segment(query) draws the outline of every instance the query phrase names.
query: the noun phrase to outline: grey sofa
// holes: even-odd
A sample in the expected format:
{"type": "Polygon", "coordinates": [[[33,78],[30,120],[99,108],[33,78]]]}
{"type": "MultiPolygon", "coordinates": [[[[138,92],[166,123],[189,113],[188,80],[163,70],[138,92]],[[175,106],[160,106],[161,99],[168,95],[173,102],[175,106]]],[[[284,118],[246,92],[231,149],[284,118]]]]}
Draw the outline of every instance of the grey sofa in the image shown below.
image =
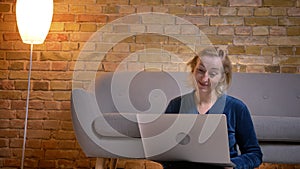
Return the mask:
{"type": "MultiPolygon", "coordinates": [[[[141,113],[162,112],[166,107],[169,101],[176,96],[190,92],[192,89],[188,81],[189,73],[145,72],[125,72],[123,73],[103,73],[95,80],[95,88],[89,91],[78,88],[72,90],[72,116],[73,124],[76,136],[81,147],[88,157],[123,158],[144,158],[143,148],[139,132],[134,113],[141,113]]],[[[244,73],[234,73],[232,84],[227,93],[242,100],[247,104],[252,116],[258,138],[264,155],[262,161],[273,163],[300,163],[300,75],[296,74],[266,74],[244,73]]]]}

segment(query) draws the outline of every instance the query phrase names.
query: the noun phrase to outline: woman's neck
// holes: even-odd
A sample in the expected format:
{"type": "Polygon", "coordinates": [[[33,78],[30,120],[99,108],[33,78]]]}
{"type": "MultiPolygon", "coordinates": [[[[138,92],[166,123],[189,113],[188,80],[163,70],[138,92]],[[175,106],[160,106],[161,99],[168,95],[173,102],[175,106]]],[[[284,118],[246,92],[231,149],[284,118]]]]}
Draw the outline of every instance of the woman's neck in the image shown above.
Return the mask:
{"type": "Polygon", "coordinates": [[[214,105],[218,98],[218,95],[216,93],[212,92],[213,93],[196,93],[195,97],[197,98],[196,101],[197,108],[199,113],[202,114],[204,114],[214,105]]]}

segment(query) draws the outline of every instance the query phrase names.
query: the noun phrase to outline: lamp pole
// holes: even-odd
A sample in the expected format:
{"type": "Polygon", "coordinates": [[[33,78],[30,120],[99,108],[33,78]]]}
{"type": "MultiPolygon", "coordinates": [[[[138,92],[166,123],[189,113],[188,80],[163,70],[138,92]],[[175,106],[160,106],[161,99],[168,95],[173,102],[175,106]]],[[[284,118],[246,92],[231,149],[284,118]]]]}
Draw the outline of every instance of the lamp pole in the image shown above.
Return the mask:
{"type": "Polygon", "coordinates": [[[16,12],[17,24],[22,41],[26,44],[30,44],[30,55],[28,75],[28,84],[27,91],[26,106],[26,110],[24,126],[24,132],[22,152],[21,169],[25,168],[24,167],[25,151],[26,145],[27,129],[29,109],[29,105],[31,85],[30,81],[31,77],[32,64],[33,46],[35,44],[42,44],[44,41],[48,33],[50,28],[53,15],[53,0],[17,0],[16,5],[16,12]]]}
{"type": "Polygon", "coordinates": [[[24,165],[25,153],[26,142],[28,121],[28,115],[29,105],[30,91],[31,87],[31,83],[30,79],[31,79],[32,61],[33,48],[33,44],[30,44],[30,59],[29,63],[28,78],[27,96],[26,101],[26,110],[25,117],[24,128],[23,141],[22,152],[21,169],[23,169],[24,165]]]}

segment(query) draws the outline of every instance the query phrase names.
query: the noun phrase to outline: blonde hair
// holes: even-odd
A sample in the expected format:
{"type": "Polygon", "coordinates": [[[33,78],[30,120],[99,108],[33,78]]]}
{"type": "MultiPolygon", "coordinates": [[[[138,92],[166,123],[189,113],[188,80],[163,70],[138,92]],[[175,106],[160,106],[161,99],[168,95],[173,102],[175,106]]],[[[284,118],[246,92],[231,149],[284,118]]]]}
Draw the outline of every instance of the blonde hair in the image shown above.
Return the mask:
{"type": "Polygon", "coordinates": [[[199,54],[200,55],[195,55],[192,60],[187,63],[187,65],[191,67],[191,72],[194,72],[198,61],[199,59],[201,62],[201,57],[205,56],[212,57],[217,57],[221,59],[223,68],[223,72],[225,76],[225,80],[220,83],[219,84],[216,89],[216,92],[220,95],[224,93],[229,87],[232,79],[232,65],[230,60],[227,54],[224,50],[218,48],[210,47],[202,50],[199,54]]]}

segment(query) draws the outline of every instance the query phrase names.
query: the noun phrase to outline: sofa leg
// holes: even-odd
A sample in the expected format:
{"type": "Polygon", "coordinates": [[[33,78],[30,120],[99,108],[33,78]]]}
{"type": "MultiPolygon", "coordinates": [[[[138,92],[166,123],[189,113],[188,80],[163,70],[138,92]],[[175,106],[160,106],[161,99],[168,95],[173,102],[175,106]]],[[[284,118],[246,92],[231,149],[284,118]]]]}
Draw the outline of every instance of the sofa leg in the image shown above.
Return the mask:
{"type": "Polygon", "coordinates": [[[105,158],[97,158],[96,161],[95,169],[105,169],[105,162],[106,162],[105,158]]]}
{"type": "Polygon", "coordinates": [[[95,169],[107,169],[107,165],[107,163],[109,168],[108,169],[116,169],[118,160],[117,158],[112,158],[106,159],[108,158],[97,158],[96,161],[95,169]]]}
{"type": "Polygon", "coordinates": [[[108,169],[116,169],[117,168],[117,164],[118,160],[117,158],[112,158],[110,162],[110,166],[109,164],[110,168],[108,169]]]}

